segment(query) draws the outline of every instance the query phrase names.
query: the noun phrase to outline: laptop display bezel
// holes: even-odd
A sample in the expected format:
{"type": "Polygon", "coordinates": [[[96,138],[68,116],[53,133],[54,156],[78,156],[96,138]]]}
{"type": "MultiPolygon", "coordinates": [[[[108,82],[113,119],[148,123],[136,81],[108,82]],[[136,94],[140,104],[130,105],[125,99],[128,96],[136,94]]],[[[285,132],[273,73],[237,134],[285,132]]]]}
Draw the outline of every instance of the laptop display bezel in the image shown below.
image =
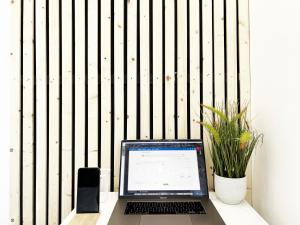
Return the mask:
{"type": "Polygon", "coordinates": [[[208,189],[206,168],[204,147],[202,140],[198,140],[192,139],[194,140],[137,140],[130,140],[122,141],[121,148],[120,172],[119,181],[119,197],[122,198],[145,198],[145,199],[149,198],[153,199],[158,198],[158,199],[165,198],[208,198],[208,189]],[[194,147],[198,146],[201,147],[201,151],[199,155],[197,153],[198,166],[200,186],[201,193],[194,194],[196,190],[184,191],[179,191],[181,190],[173,191],[161,191],[163,190],[149,191],[146,190],[142,191],[128,191],[128,184],[126,179],[128,171],[129,153],[129,149],[133,147],[137,147],[162,146],[177,146],[179,145],[185,147],[194,147]],[[142,195],[142,193],[147,191],[147,195],[142,195]]]}

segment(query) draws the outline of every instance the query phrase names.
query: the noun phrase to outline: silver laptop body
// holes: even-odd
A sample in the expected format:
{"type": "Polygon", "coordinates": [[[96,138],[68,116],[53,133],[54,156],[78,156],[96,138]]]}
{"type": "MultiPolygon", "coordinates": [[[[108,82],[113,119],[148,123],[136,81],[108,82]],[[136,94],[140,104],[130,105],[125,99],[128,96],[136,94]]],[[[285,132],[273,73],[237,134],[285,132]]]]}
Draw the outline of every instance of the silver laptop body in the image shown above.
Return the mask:
{"type": "Polygon", "coordinates": [[[113,225],[198,225],[221,225],[225,224],[212,203],[209,198],[208,192],[204,150],[203,144],[201,140],[140,140],[136,141],[122,141],[121,148],[121,155],[119,189],[119,198],[116,204],[108,224],[113,225]]]}

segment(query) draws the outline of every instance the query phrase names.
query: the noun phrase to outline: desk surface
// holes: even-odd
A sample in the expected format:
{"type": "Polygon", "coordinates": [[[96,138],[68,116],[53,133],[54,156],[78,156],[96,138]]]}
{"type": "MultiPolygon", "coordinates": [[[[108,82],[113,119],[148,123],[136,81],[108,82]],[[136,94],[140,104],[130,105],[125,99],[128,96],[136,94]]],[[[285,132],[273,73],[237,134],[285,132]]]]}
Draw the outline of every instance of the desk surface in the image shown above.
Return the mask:
{"type": "MultiPolygon", "coordinates": [[[[228,205],[223,203],[217,199],[214,192],[210,192],[210,198],[221,216],[227,225],[265,225],[267,224],[265,220],[245,201],[238,205],[228,205]]],[[[85,225],[107,225],[108,222],[118,198],[118,192],[112,192],[107,194],[108,195],[105,201],[100,203],[100,211],[101,209],[100,215],[96,214],[90,215],[92,214],[82,216],[82,215],[77,216],[74,209],[63,222],[62,225],[79,225],[83,223],[81,222],[87,218],[91,223],[84,222],[85,225]]]]}

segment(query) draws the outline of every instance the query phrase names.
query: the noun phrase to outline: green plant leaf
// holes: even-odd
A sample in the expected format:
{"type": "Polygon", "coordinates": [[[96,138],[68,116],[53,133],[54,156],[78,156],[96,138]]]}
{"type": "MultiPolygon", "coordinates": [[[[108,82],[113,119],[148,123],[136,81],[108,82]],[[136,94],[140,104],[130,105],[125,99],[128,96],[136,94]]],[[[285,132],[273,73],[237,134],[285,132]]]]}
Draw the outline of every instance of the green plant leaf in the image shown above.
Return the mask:
{"type": "Polygon", "coordinates": [[[207,123],[200,122],[201,125],[205,127],[208,131],[214,138],[217,144],[219,144],[221,140],[220,141],[220,136],[217,130],[211,125],[207,123]]]}
{"type": "Polygon", "coordinates": [[[232,119],[232,123],[233,123],[239,120],[240,118],[241,120],[241,118],[247,110],[247,107],[246,107],[232,119]]]}
{"type": "Polygon", "coordinates": [[[207,105],[202,104],[200,105],[207,109],[218,115],[223,121],[228,121],[228,119],[226,115],[221,111],[211,106],[207,106],[207,105]]]}
{"type": "Polygon", "coordinates": [[[239,140],[240,140],[240,144],[243,145],[247,143],[251,138],[252,136],[251,132],[247,131],[243,131],[245,132],[241,133],[239,140]]]}

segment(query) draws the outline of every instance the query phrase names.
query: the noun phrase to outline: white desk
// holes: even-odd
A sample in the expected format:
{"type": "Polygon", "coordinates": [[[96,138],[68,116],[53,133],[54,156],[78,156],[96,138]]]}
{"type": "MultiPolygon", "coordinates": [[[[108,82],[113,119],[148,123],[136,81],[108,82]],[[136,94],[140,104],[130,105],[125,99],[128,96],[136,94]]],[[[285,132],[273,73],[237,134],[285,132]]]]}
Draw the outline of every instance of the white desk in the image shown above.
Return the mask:
{"type": "MultiPolygon", "coordinates": [[[[238,205],[227,205],[223,203],[217,199],[214,192],[210,192],[210,198],[221,216],[227,225],[265,225],[269,224],[245,201],[238,205]]],[[[99,218],[96,225],[107,225],[108,222],[118,198],[118,192],[111,192],[107,198],[106,201],[100,204],[100,208],[101,210],[99,218]]],[[[68,225],[76,215],[75,210],[73,210],[63,222],[62,225],[68,225]]]]}

